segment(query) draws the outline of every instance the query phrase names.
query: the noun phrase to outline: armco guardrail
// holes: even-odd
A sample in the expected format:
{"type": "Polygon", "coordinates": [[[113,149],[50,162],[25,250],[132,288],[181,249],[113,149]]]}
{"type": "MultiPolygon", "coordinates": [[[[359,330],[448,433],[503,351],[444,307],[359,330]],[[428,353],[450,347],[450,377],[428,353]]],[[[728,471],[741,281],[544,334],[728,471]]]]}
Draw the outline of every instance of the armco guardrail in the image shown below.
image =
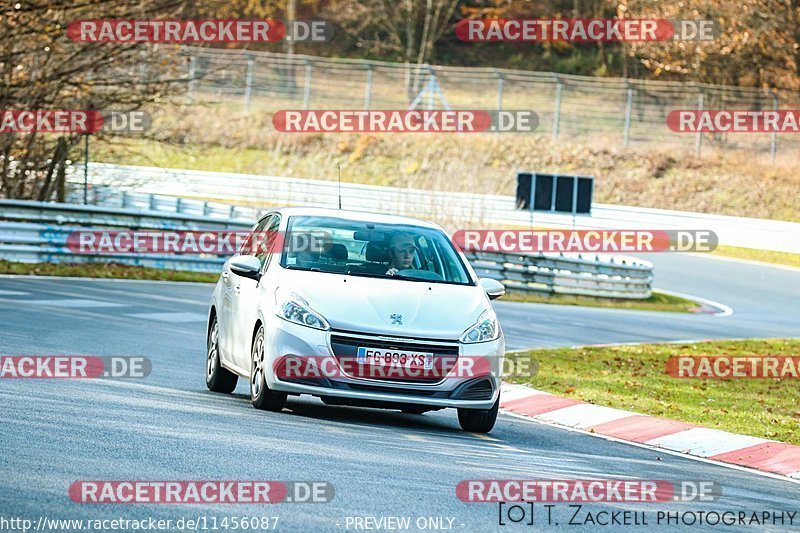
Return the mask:
{"type": "MultiPolygon", "coordinates": [[[[257,215],[254,210],[250,219],[234,219],[186,213],[179,210],[238,213],[238,209],[204,202],[180,200],[158,195],[138,195],[128,197],[129,203],[144,202],[153,209],[144,210],[118,207],[77,205],[0,199],[0,258],[18,262],[86,263],[113,262],[167,269],[216,272],[224,261],[225,257],[169,254],[102,254],[76,253],[67,246],[67,239],[71,232],[90,229],[183,230],[245,230],[251,228],[257,215]]],[[[524,255],[479,252],[466,254],[479,276],[501,280],[512,290],[622,298],[647,298],[651,295],[652,264],[632,258],[568,256],[552,254],[524,255]]]]}
{"type": "MultiPolygon", "coordinates": [[[[453,227],[495,227],[502,226],[589,229],[613,229],[710,230],[716,232],[720,245],[725,245],[793,253],[800,253],[800,223],[634,207],[598,204],[593,205],[591,215],[577,215],[523,211],[517,210],[514,196],[491,195],[341,183],[342,204],[344,208],[406,215],[439,220],[453,227]]],[[[339,188],[336,181],[162,168],[91,163],[89,167],[90,182],[97,192],[89,202],[122,206],[121,190],[189,197],[211,198],[218,201],[237,204],[245,202],[267,205],[297,205],[327,207],[337,207],[339,188]]],[[[73,187],[80,187],[83,175],[75,175],[76,169],[71,169],[73,187]]]]}
{"type": "Polygon", "coordinates": [[[511,291],[534,291],[552,294],[570,294],[612,298],[645,299],[651,297],[652,271],[652,264],[635,258],[618,256],[602,258],[598,255],[581,255],[567,256],[555,254],[541,254],[533,255],[472,252],[465,254],[479,276],[492,278],[502,282],[511,291]]]}
{"type": "MultiPolygon", "coordinates": [[[[209,272],[218,271],[224,261],[224,257],[174,254],[135,254],[127,253],[107,254],[77,253],[67,248],[67,238],[71,232],[92,229],[179,230],[247,230],[253,226],[251,220],[217,218],[186,213],[99,206],[92,206],[12,200],[0,200],[0,258],[10,261],[32,263],[105,263],[110,262],[164,269],[209,272]]],[[[156,197],[151,200],[152,205],[169,205],[169,197],[156,197]]],[[[239,214],[229,208],[228,213],[239,214]]]]}

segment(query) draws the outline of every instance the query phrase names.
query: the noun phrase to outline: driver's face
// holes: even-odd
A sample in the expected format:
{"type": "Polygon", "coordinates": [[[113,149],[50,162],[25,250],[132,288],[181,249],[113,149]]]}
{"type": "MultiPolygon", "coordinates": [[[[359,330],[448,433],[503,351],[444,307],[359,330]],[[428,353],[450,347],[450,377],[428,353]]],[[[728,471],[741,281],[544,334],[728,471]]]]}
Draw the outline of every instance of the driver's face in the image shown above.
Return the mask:
{"type": "Polygon", "coordinates": [[[392,256],[392,262],[395,268],[404,269],[410,268],[412,265],[413,257],[415,248],[413,244],[409,243],[399,243],[399,244],[391,248],[392,256]]]}

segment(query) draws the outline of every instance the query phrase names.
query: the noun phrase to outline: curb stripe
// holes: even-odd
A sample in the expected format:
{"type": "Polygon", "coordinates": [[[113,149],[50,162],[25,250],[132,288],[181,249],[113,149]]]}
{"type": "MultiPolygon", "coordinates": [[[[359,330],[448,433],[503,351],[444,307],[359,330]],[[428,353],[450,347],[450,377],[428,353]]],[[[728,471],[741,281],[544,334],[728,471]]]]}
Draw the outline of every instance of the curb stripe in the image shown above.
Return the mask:
{"type": "Polygon", "coordinates": [[[622,439],[642,443],[668,435],[696,427],[687,423],[644,415],[635,415],[594,426],[589,429],[597,433],[622,439]]]}
{"type": "Polygon", "coordinates": [[[739,435],[717,430],[700,427],[690,429],[648,441],[645,443],[706,458],[717,455],[768,442],[764,439],[743,435],[739,435]]]}
{"type": "Polygon", "coordinates": [[[800,447],[786,443],[776,442],[768,442],[709,457],[712,459],[737,464],[742,464],[768,471],[796,477],[800,474],[800,447]]]}
{"type": "Polygon", "coordinates": [[[561,397],[547,394],[539,394],[515,400],[502,404],[503,408],[508,409],[512,411],[530,416],[536,416],[547,412],[582,403],[576,400],[561,397]]]}
{"type": "Polygon", "coordinates": [[[548,412],[540,416],[541,419],[568,426],[582,429],[586,429],[592,426],[609,422],[625,418],[631,416],[630,412],[586,403],[582,403],[553,411],[548,412]]]}

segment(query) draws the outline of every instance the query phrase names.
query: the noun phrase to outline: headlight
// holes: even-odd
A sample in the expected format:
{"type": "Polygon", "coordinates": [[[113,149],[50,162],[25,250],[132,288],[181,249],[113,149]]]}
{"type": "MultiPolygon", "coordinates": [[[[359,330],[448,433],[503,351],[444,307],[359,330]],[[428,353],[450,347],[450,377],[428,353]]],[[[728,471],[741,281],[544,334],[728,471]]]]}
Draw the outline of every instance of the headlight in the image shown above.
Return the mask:
{"type": "Polygon", "coordinates": [[[277,316],[290,322],[309,327],[322,330],[326,330],[330,329],[328,322],[319,314],[313,311],[309,306],[307,301],[297,295],[292,293],[285,295],[276,292],[277,306],[277,316]]]}
{"type": "Polygon", "coordinates": [[[494,340],[498,338],[500,334],[500,327],[493,309],[488,309],[480,316],[476,324],[464,332],[460,339],[461,343],[476,343],[494,340]]]}

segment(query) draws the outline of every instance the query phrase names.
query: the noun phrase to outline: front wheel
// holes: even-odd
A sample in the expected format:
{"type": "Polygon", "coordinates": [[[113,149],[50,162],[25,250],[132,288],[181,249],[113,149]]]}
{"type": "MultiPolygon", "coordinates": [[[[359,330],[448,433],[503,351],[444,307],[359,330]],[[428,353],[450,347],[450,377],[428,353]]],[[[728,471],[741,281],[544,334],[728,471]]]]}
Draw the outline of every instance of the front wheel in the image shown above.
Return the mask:
{"type": "Polygon", "coordinates": [[[222,367],[220,362],[219,345],[219,328],[217,318],[213,317],[207,340],[207,366],[206,383],[209,390],[222,393],[231,393],[236,388],[238,377],[233,373],[222,367]]]}
{"type": "Polygon", "coordinates": [[[266,363],[264,341],[264,329],[261,325],[253,341],[252,352],[251,375],[250,380],[251,400],[254,407],[258,409],[278,412],[282,410],[286,402],[287,396],[285,393],[280,393],[270,390],[267,385],[265,377],[266,369],[266,363]]]}
{"type": "Polygon", "coordinates": [[[489,433],[493,428],[497,418],[499,407],[499,396],[494,405],[488,410],[458,409],[458,418],[461,427],[464,431],[478,433],[489,433]]]}

